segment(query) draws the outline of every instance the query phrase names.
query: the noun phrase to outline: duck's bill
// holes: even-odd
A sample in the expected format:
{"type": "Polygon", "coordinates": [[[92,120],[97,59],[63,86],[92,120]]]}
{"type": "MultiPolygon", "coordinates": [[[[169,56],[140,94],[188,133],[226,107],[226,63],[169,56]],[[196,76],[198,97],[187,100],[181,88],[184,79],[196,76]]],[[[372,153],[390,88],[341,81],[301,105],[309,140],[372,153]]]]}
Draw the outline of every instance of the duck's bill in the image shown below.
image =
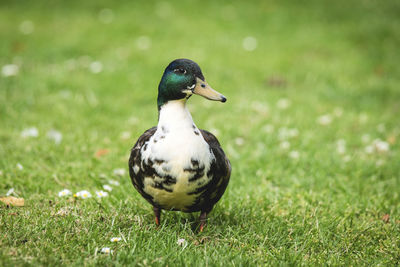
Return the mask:
{"type": "Polygon", "coordinates": [[[227,101],[226,97],[221,94],[210,87],[207,82],[204,81],[199,78],[196,78],[196,84],[194,90],[193,88],[193,93],[204,97],[210,100],[225,102],[227,101]]]}

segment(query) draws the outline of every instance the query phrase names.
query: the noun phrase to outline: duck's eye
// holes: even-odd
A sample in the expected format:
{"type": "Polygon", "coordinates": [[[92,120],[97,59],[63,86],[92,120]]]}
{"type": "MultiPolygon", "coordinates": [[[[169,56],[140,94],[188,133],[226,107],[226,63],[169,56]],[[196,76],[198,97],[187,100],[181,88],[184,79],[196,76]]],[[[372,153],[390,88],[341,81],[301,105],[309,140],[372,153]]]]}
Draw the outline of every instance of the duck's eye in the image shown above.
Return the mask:
{"type": "Polygon", "coordinates": [[[182,68],[177,68],[179,69],[174,69],[174,72],[177,73],[182,74],[186,74],[186,70],[182,68]]]}

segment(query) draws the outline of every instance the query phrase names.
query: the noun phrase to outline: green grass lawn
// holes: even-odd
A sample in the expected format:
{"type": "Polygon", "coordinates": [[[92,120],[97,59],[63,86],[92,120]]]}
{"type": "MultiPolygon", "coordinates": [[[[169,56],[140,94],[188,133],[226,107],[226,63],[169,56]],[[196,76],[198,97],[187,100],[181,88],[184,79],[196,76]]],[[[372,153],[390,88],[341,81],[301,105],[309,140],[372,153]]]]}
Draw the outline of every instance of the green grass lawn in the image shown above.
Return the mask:
{"type": "Polygon", "coordinates": [[[400,1],[252,1],[175,1],[171,2],[141,1],[5,1],[0,3],[0,197],[13,187],[12,196],[25,198],[25,207],[7,207],[0,204],[0,265],[170,265],[204,266],[293,265],[400,265],[400,52],[400,1]],[[161,228],[155,228],[151,206],[134,190],[129,177],[127,165],[130,149],[143,132],[157,123],[157,87],[164,69],[171,60],[182,57],[189,58],[199,63],[209,84],[229,99],[225,105],[194,96],[187,104],[197,125],[216,134],[232,163],[233,171],[228,189],[209,217],[209,222],[203,234],[196,230],[198,214],[163,212],[161,228]],[[88,190],[93,198],[57,197],[65,187],[73,192],[88,190]],[[95,193],[111,180],[119,182],[106,197],[98,199],[95,193]],[[23,136],[32,126],[39,131],[37,137],[23,136]],[[62,140],[56,144],[51,129],[62,134],[62,140]],[[100,253],[105,246],[114,251],[110,254],[100,253]],[[110,242],[111,237],[121,237],[120,242],[110,242]],[[123,168],[126,174],[114,171],[123,168]],[[180,246],[178,239],[186,239],[180,246]]]}

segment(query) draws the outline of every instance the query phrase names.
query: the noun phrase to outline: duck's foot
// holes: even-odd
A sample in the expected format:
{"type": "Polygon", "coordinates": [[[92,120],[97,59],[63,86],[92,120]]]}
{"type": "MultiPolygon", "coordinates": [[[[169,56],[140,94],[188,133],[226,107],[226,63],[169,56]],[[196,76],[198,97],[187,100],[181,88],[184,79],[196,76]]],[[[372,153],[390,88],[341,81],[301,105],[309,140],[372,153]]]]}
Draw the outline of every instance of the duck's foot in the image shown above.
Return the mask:
{"type": "Polygon", "coordinates": [[[207,212],[203,211],[202,210],[199,218],[200,222],[200,227],[199,231],[202,232],[203,232],[204,228],[206,224],[207,216],[207,212]]]}
{"type": "Polygon", "coordinates": [[[160,224],[161,209],[156,207],[153,207],[153,208],[155,219],[156,226],[159,226],[160,224]]]}

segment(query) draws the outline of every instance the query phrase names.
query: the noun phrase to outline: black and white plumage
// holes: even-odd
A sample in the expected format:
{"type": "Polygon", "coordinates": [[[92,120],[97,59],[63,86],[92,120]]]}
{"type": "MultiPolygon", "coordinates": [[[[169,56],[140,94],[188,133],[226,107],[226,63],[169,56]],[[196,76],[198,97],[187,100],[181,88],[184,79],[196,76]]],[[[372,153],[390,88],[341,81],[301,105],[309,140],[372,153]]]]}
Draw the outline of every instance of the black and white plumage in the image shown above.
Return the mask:
{"type": "Polygon", "coordinates": [[[186,60],[178,60],[171,63],[166,69],[159,87],[159,120],[157,126],[149,129],[141,135],[132,149],[129,161],[129,171],[132,182],[137,191],[149,202],[153,205],[157,224],[160,222],[160,209],[190,212],[201,211],[201,222],[200,231],[204,227],[206,216],[223,195],[228,184],[231,172],[231,165],[215,136],[208,131],[197,129],[186,106],[186,102],[192,93],[202,95],[210,99],[225,102],[226,98],[215,91],[211,92],[198,91],[199,87],[207,91],[207,86],[211,91],[196,63],[186,60]],[[177,66],[180,70],[179,76],[183,73],[182,69],[189,75],[194,72],[195,77],[193,87],[190,83],[183,87],[180,77],[168,77],[169,80],[163,78],[169,74],[168,68],[176,70],[177,66]],[[175,99],[170,99],[171,92],[160,101],[160,93],[162,98],[165,90],[178,90],[183,93],[181,98],[175,99]],[[164,80],[170,83],[169,88],[162,88],[164,80]],[[197,66],[194,71],[190,71],[193,63],[197,66]],[[171,84],[171,80],[176,82],[171,84]]]}

